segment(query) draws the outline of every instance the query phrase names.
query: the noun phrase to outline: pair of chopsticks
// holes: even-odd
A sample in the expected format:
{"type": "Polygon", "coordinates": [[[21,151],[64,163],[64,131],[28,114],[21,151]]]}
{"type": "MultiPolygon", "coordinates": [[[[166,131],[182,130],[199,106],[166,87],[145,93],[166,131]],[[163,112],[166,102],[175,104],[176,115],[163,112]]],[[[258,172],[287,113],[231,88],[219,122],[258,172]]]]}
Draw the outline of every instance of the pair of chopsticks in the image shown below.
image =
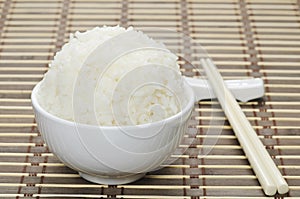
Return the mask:
{"type": "Polygon", "coordinates": [[[241,109],[239,105],[225,84],[223,78],[210,58],[201,58],[200,60],[201,64],[204,69],[208,79],[222,107],[245,153],[256,175],[266,195],[273,195],[277,192],[280,194],[284,194],[288,192],[289,188],[287,183],[283,177],[270,156],[255,132],[250,123],[241,109]]]}

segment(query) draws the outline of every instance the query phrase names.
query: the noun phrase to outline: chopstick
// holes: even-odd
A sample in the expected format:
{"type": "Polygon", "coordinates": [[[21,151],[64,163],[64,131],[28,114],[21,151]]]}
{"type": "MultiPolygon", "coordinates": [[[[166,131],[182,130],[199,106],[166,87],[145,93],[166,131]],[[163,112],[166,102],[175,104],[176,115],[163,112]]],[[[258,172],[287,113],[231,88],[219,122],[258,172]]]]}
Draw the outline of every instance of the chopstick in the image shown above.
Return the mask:
{"type": "Polygon", "coordinates": [[[250,123],[241,109],[239,105],[225,84],[223,79],[221,75],[218,71],[216,67],[213,63],[210,58],[201,58],[200,61],[204,69],[208,79],[222,107],[248,159],[263,189],[266,195],[273,195],[277,192],[280,194],[284,194],[288,192],[289,188],[287,183],[283,177],[275,164],[255,132],[250,123]]]}

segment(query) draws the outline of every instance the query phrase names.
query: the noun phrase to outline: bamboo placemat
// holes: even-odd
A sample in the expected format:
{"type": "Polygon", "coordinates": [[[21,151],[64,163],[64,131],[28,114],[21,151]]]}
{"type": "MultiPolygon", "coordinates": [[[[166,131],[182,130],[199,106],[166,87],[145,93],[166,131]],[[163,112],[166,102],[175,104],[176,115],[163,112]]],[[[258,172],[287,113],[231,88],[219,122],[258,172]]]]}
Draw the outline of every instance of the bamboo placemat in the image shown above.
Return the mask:
{"type": "MultiPolygon", "coordinates": [[[[263,193],[227,121],[222,125],[217,123],[225,118],[216,100],[200,102],[196,107],[190,122],[189,130],[179,148],[172,157],[177,159],[172,165],[168,165],[163,169],[150,173],[144,178],[131,184],[114,186],[92,184],[80,178],[76,172],[66,167],[47,149],[36,127],[30,101],[30,94],[33,87],[42,77],[47,70],[47,65],[68,38],[69,33],[78,30],[86,30],[96,26],[119,24],[126,27],[132,25],[138,28],[153,27],[169,28],[184,33],[203,45],[215,62],[225,79],[234,79],[254,77],[261,77],[265,83],[266,93],[264,99],[241,104],[244,111],[290,186],[290,192],[284,196],[278,196],[274,198],[300,198],[300,14],[300,0],[181,0],[126,0],[122,1],[96,0],[0,0],[1,17],[0,26],[0,190],[0,198],[184,198],[204,198],[208,199],[227,198],[249,198],[258,199],[267,198],[263,193]],[[183,155],[179,155],[181,151],[185,151],[183,155]]],[[[191,39],[183,39],[170,35],[161,35],[166,37],[170,47],[184,57],[189,57],[197,63],[197,46],[191,45],[191,39]]],[[[181,60],[183,74],[189,76],[198,76],[195,70],[181,60]]]]}

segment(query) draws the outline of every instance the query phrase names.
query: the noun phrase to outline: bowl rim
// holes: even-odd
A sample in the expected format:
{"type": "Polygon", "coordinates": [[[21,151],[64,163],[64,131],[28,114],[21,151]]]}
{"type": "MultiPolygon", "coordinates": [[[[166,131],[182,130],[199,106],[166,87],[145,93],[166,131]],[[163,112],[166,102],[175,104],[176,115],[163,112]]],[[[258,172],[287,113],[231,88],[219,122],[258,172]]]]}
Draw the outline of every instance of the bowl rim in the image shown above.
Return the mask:
{"type": "Polygon", "coordinates": [[[33,108],[37,110],[36,111],[49,118],[60,123],[64,123],[64,124],[72,126],[73,125],[79,125],[80,127],[91,128],[99,128],[107,130],[114,130],[122,128],[123,129],[130,129],[155,127],[160,126],[166,123],[172,123],[172,121],[176,121],[179,117],[180,118],[188,112],[194,107],[195,99],[195,94],[193,90],[189,85],[184,78],[182,78],[184,83],[184,89],[187,89],[188,102],[184,108],[179,112],[174,115],[171,116],[162,120],[153,122],[152,123],[148,123],[136,125],[123,125],[108,126],[94,125],[81,123],[68,120],[61,118],[50,113],[43,108],[41,106],[38,101],[36,96],[39,90],[42,83],[43,83],[43,79],[35,85],[31,93],[31,101],[33,108]]]}

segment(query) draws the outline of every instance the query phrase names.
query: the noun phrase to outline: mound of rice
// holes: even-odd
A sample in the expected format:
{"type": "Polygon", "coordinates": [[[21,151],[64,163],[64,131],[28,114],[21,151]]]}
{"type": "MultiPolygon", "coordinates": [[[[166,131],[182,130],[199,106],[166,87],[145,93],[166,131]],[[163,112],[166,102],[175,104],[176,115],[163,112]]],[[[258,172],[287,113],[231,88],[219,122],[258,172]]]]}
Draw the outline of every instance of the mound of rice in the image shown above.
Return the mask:
{"type": "MultiPolygon", "coordinates": [[[[126,29],[118,26],[113,27],[97,27],[93,29],[82,33],[78,32],[71,34],[69,40],[55,56],[49,67],[50,67],[43,79],[37,96],[40,104],[46,111],[56,116],[70,121],[74,121],[87,124],[107,126],[118,125],[135,125],[148,123],[161,120],[177,113],[181,110],[184,93],[183,86],[183,82],[177,62],[177,56],[173,54],[161,43],[155,41],[144,34],[131,28],[126,29]],[[149,49],[145,48],[132,51],[118,57],[108,65],[103,65],[100,57],[96,63],[91,63],[87,64],[87,60],[95,50],[99,46],[129,31],[134,32],[137,36],[134,37],[134,41],[145,44],[145,46],[154,47],[149,49]]],[[[112,49],[103,49],[103,53],[113,53],[112,49]]]]}

